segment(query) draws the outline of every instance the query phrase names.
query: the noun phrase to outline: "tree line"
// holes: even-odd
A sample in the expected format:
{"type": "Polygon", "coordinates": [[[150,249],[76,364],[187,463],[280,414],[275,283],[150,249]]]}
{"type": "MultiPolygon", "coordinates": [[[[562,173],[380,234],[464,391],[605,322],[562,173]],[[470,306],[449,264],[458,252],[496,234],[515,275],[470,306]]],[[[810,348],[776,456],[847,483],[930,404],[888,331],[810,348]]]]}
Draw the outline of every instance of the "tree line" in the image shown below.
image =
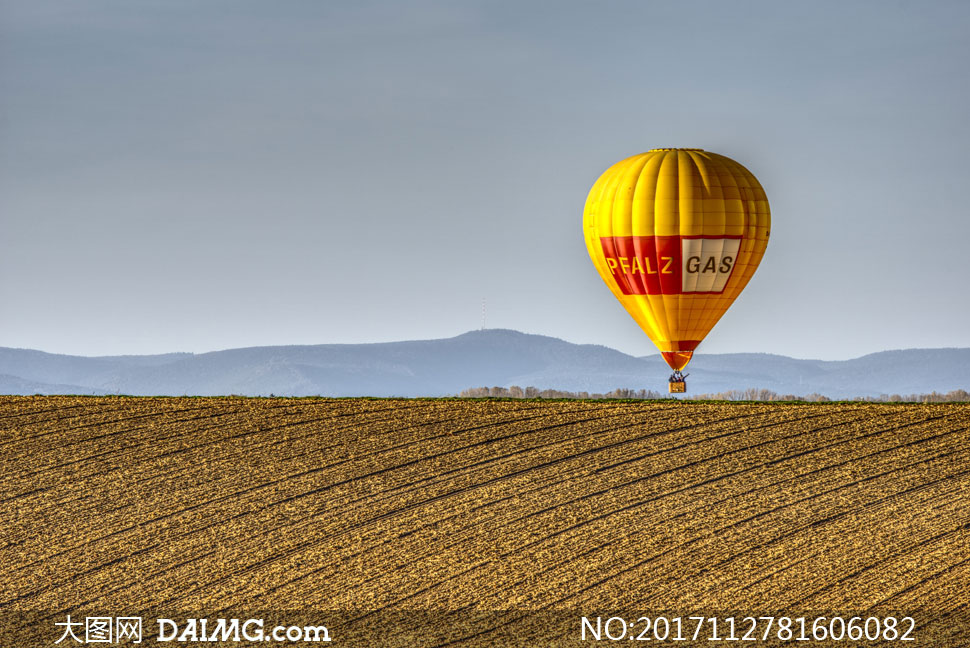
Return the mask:
{"type": "Polygon", "coordinates": [[[666,398],[664,394],[650,390],[616,389],[606,393],[592,393],[584,391],[576,392],[548,389],[541,390],[532,386],[523,388],[515,385],[509,387],[478,387],[466,389],[461,392],[458,397],[469,398],[498,397],[503,398],[560,398],[597,400],[610,399],[651,399],[666,398]]]}
{"type": "MultiPolygon", "coordinates": [[[[688,398],[695,400],[761,401],[793,401],[816,402],[829,402],[834,400],[824,395],[816,393],[805,395],[780,394],[768,389],[749,388],[744,390],[732,390],[710,394],[693,395],[688,398]]],[[[836,400],[843,400],[865,402],[902,402],[925,403],[970,402],[970,394],[965,390],[959,389],[944,393],[934,391],[930,393],[901,395],[897,394],[882,394],[877,397],[870,396],[841,399],[836,400]]]]}
{"type": "MultiPolygon", "coordinates": [[[[533,386],[524,388],[514,385],[506,388],[498,386],[469,388],[462,391],[458,396],[464,398],[558,398],[599,400],[614,399],[652,399],[671,398],[668,394],[651,390],[615,389],[606,393],[575,392],[571,391],[547,389],[539,389],[533,386]]],[[[749,388],[742,390],[732,390],[716,393],[687,396],[687,400],[758,401],[782,401],[829,402],[834,400],[824,395],[816,393],[806,395],[780,394],[768,389],[749,388]]],[[[840,400],[847,400],[865,402],[906,402],[925,403],[970,402],[970,392],[961,389],[943,393],[935,392],[920,394],[883,394],[877,397],[867,396],[840,400]]]]}

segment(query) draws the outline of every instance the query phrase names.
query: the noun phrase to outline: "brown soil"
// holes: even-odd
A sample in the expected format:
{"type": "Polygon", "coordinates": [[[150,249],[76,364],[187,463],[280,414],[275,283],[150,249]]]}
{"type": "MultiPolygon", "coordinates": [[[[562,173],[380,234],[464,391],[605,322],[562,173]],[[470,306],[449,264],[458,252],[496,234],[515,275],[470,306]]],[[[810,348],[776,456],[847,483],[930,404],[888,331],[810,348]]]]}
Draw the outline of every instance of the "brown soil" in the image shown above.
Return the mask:
{"type": "Polygon", "coordinates": [[[583,611],[668,610],[714,614],[806,610],[910,615],[941,637],[965,633],[970,599],[970,405],[795,404],[549,401],[68,397],[0,397],[0,611],[122,610],[131,615],[163,610],[297,610],[389,611],[400,610],[544,610],[583,611]]]}

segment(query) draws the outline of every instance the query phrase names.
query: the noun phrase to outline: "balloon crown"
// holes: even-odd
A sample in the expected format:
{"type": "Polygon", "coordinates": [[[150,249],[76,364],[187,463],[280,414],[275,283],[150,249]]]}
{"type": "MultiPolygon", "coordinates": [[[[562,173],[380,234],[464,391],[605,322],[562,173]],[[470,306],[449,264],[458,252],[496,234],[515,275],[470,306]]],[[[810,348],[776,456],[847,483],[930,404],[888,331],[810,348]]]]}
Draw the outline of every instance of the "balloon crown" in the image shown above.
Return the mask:
{"type": "Polygon", "coordinates": [[[696,148],[655,148],[650,150],[647,152],[664,151],[704,151],[704,149],[696,148]]]}

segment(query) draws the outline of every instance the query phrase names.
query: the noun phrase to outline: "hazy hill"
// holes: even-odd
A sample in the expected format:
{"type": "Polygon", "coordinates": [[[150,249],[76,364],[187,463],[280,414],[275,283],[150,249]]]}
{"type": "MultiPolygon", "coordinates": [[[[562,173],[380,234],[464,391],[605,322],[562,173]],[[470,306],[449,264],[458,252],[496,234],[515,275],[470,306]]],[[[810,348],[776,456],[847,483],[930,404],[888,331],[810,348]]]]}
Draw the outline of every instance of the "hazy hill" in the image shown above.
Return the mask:
{"type": "MultiPolygon", "coordinates": [[[[198,354],[179,353],[145,356],[80,357],[0,347],[0,392],[14,394],[47,393],[117,393],[151,395],[247,395],[414,396],[453,395],[468,387],[517,385],[574,391],[606,392],[619,387],[663,391],[669,370],[658,355],[637,358],[600,345],[577,345],[554,338],[498,329],[470,332],[448,339],[386,343],[253,347],[198,354]]],[[[970,349],[888,351],[839,362],[796,359],[768,354],[698,355],[689,366],[691,393],[708,393],[753,387],[800,395],[815,392],[835,397],[918,393],[970,388],[970,349]]]]}

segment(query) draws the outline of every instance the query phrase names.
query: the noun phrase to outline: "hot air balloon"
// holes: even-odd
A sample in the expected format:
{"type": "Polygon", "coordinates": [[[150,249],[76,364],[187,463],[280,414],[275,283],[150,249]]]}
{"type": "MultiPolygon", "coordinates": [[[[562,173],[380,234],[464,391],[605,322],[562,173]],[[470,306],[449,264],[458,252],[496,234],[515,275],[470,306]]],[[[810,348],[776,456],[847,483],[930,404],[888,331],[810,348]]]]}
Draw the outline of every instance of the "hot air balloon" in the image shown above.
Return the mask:
{"type": "Polygon", "coordinates": [[[685,369],[694,351],[741,292],[754,273],[766,249],[770,232],[770,212],[765,192],[755,177],[742,165],[729,158],[699,149],[661,148],[627,158],[606,169],[590,190],[584,210],[584,230],[588,251],[603,281],[657,347],[673,372],[669,382],[670,392],[685,392],[685,369]]]}

